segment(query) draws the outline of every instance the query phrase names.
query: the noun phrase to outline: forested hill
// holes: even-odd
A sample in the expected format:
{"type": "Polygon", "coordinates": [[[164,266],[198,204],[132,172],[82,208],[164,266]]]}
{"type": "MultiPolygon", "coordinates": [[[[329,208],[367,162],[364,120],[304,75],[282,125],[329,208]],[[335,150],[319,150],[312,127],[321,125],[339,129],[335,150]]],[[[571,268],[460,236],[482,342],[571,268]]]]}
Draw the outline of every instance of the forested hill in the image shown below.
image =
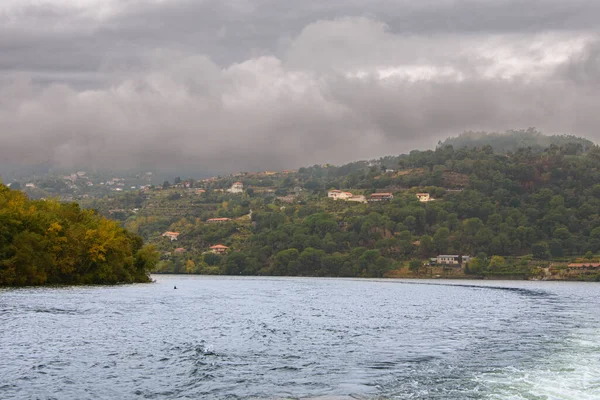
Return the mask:
{"type": "Polygon", "coordinates": [[[413,151],[392,163],[392,157],[369,163],[353,163],[342,167],[314,166],[296,171],[249,173],[200,181],[185,180],[106,200],[92,200],[88,205],[121,220],[125,226],[156,245],[163,252],[159,270],[166,272],[285,275],[361,276],[382,276],[404,267],[412,260],[415,268],[440,253],[477,256],[469,265],[469,273],[498,273],[519,270],[531,273],[539,262],[568,262],[584,255],[590,259],[600,251],[600,148],[583,149],[578,143],[541,149],[522,148],[510,153],[495,153],[491,147],[457,149],[447,146],[428,151],[413,151]],[[328,192],[333,188],[368,197],[375,192],[390,192],[395,197],[390,201],[366,202],[329,199],[328,192]],[[237,180],[245,186],[242,193],[231,193],[226,190],[237,180]],[[416,193],[428,193],[432,201],[420,202],[416,193]],[[227,246],[223,254],[213,254],[213,245],[227,246]],[[167,231],[178,233],[174,239],[164,235],[167,231]]]}
{"type": "Polygon", "coordinates": [[[143,246],[142,238],[126,231],[117,223],[101,217],[91,210],[81,210],[76,203],[62,203],[52,200],[30,201],[21,191],[11,190],[0,183],[0,286],[12,286],[58,284],[103,284],[145,282],[149,281],[149,273],[158,260],[158,255],[152,246],[143,246]]]}
{"type": "Polygon", "coordinates": [[[593,147],[594,143],[584,138],[578,137],[571,135],[544,135],[532,128],[525,130],[514,130],[503,133],[471,132],[471,131],[465,132],[458,136],[449,138],[444,141],[439,143],[439,147],[453,146],[456,149],[464,147],[473,147],[480,148],[487,145],[492,147],[496,153],[502,153],[513,152],[520,148],[530,148],[534,150],[542,150],[553,145],[560,147],[563,146],[581,146],[581,150],[587,150],[593,147]]]}

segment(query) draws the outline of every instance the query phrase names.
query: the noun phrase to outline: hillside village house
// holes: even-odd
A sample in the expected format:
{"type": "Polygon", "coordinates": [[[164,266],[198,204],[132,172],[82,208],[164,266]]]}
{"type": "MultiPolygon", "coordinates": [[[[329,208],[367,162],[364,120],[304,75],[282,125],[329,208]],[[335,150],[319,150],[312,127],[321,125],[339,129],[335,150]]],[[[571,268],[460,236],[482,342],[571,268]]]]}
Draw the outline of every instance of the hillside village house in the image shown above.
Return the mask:
{"type": "Polygon", "coordinates": [[[336,189],[328,191],[328,198],[335,200],[346,200],[352,197],[353,195],[352,193],[348,192],[344,192],[340,190],[334,190],[336,189]]]}
{"type": "Polygon", "coordinates": [[[173,241],[177,240],[180,233],[176,232],[167,231],[162,234],[162,237],[167,237],[172,241],[173,241]]]}
{"type": "Polygon", "coordinates": [[[416,195],[420,202],[427,202],[431,200],[430,195],[429,193],[416,193],[416,195]]]}
{"type": "Polygon", "coordinates": [[[366,197],[363,195],[355,195],[350,198],[347,199],[347,201],[365,203],[367,203],[366,197]]]}
{"type": "Polygon", "coordinates": [[[568,264],[568,269],[571,271],[596,271],[600,269],[600,263],[585,262],[583,263],[572,263],[568,264]]]}
{"type": "Polygon", "coordinates": [[[328,198],[335,200],[342,200],[356,202],[366,203],[366,199],[364,195],[354,195],[350,192],[346,192],[339,190],[334,190],[336,189],[328,191],[328,198]]]}
{"type": "Polygon", "coordinates": [[[394,197],[392,193],[374,193],[370,195],[369,201],[373,202],[386,201],[391,201],[394,197]]]}
{"type": "Polygon", "coordinates": [[[235,182],[228,191],[228,192],[236,194],[243,193],[244,190],[242,182],[235,182]]]}
{"type": "Polygon", "coordinates": [[[219,244],[215,245],[210,247],[211,252],[218,254],[224,254],[229,248],[229,247],[219,244]]]}
{"type": "Polygon", "coordinates": [[[430,261],[436,262],[434,264],[441,265],[450,265],[459,266],[470,261],[471,256],[449,255],[439,255],[430,261]]]}
{"type": "Polygon", "coordinates": [[[211,218],[206,221],[206,223],[221,223],[225,222],[230,221],[230,218],[211,218]]]}

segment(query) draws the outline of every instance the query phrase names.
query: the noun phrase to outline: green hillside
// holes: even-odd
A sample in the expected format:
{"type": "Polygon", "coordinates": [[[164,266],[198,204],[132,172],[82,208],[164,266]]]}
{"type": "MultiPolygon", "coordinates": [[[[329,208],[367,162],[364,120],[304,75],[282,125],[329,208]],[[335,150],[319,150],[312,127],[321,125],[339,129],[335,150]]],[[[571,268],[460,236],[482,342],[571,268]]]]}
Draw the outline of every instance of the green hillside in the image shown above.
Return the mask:
{"type": "Polygon", "coordinates": [[[475,132],[471,131],[465,132],[455,137],[451,137],[440,143],[439,147],[453,146],[454,148],[491,146],[495,152],[502,153],[513,152],[520,148],[530,148],[534,150],[542,150],[551,146],[566,147],[570,146],[582,150],[587,150],[593,147],[594,143],[589,140],[571,135],[554,135],[548,136],[541,133],[532,128],[525,130],[513,130],[502,133],[475,132]]]}
{"type": "Polygon", "coordinates": [[[551,263],[560,265],[585,255],[591,260],[600,249],[600,148],[568,142],[543,149],[520,148],[513,152],[496,152],[489,146],[456,149],[452,146],[442,146],[430,151],[412,151],[409,155],[386,158],[371,162],[359,162],[337,167],[327,165],[302,168],[297,171],[246,173],[166,187],[88,203],[111,217],[120,219],[125,227],[139,234],[161,251],[162,259],[157,271],[170,272],[279,275],[356,276],[376,277],[393,275],[405,270],[418,275],[427,270],[422,264],[439,253],[476,256],[462,271],[468,274],[489,275],[514,274],[532,276],[551,263]],[[328,199],[329,189],[339,189],[368,198],[373,192],[391,192],[394,200],[364,203],[328,199]],[[241,180],[245,188],[242,194],[233,194],[222,190],[241,180]],[[214,254],[209,248],[217,243],[230,247],[225,254],[214,254]],[[427,192],[433,200],[421,203],[415,194],[427,192]],[[176,241],[162,235],[166,230],[180,233],[176,241]],[[208,218],[230,218],[225,222],[207,223],[208,218]]]}

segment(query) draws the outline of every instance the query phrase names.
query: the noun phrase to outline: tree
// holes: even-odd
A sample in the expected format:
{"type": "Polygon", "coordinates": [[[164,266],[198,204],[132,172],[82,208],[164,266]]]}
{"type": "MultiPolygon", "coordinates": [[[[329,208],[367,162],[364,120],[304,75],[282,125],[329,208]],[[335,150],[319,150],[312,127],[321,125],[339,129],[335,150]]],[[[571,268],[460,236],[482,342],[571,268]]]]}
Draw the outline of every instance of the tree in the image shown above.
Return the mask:
{"type": "Polygon", "coordinates": [[[206,263],[210,266],[215,266],[220,265],[220,264],[222,260],[222,256],[218,254],[210,252],[203,254],[203,259],[205,263],[206,263]]]}
{"type": "Polygon", "coordinates": [[[491,257],[489,264],[489,266],[492,270],[496,270],[501,269],[505,266],[505,261],[504,257],[495,255],[491,257]]]}
{"type": "Polygon", "coordinates": [[[423,257],[428,257],[432,255],[432,252],[434,249],[433,241],[430,235],[423,235],[420,239],[419,247],[420,253],[423,257]]]}
{"type": "Polygon", "coordinates": [[[484,268],[484,261],[478,257],[476,257],[471,259],[468,263],[466,267],[466,273],[474,274],[478,274],[482,272],[484,268]]]}
{"type": "MultiPolygon", "coordinates": [[[[274,266],[274,270],[277,275],[292,275],[296,273],[296,271],[293,271],[290,267],[290,263],[297,261],[299,256],[299,251],[295,248],[280,251],[275,258],[274,266]]],[[[291,266],[294,267],[295,265],[291,266]]]]}
{"type": "Polygon", "coordinates": [[[158,263],[158,254],[152,246],[144,246],[142,238],[125,230],[116,222],[101,217],[92,210],[81,210],[76,203],[60,203],[54,200],[36,201],[30,200],[20,191],[9,190],[6,186],[0,185],[0,285],[86,284],[106,284],[140,282],[150,281],[148,274],[158,263]]]}
{"type": "Polygon", "coordinates": [[[321,269],[321,259],[325,256],[325,252],[311,247],[307,247],[299,256],[298,261],[300,269],[298,272],[301,275],[312,275],[317,270],[321,269]]]}
{"type": "Polygon", "coordinates": [[[188,274],[192,274],[196,272],[196,267],[195,262],[191,259],[190,259],[186,261],[185,268],[185,272],[188,274]]]}
{"type": "Polygon", "coordinates": [[[543,260],[547,260],[550,258],[550,254],[549,249],[547,244],[543,243],[537,243],[532,246],[532,252],[534,259],[543,260]]]}
{"type": "Polygon", "coordinates": [[[246,254],[239,252],[234,252],[227,255],[224,267],[225,274],[230,275],[239,275],[244,273],[249,264],[247,258],[248,258],[246,254]]]}
{"type": "Polygon", "coordinates": [[[440,227],[436,232],[433,237],[433,245],[436,251],[440,254],[446,253],[449,245],[449,239],[450,233],[449,229],[445,227],[440,227]]]}
{"type": "Polygon", "coordinates": [[[419,271],[422,266],[422,264],[420,260],[411,260],[409,264],[409,270],[413,272],[418,273],[419,271]]]}

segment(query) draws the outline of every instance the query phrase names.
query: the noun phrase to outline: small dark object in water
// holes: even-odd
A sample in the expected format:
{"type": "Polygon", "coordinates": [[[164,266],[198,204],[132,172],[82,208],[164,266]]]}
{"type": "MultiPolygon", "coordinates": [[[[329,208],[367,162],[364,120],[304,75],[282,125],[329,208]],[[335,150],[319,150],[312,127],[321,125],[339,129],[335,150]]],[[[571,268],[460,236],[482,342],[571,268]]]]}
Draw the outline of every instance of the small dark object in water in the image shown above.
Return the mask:
{"type": "Polygon", "coordinates": [[[174,285],[174,289],[177,289],[176,285],[175,287],[174,285]]]}

